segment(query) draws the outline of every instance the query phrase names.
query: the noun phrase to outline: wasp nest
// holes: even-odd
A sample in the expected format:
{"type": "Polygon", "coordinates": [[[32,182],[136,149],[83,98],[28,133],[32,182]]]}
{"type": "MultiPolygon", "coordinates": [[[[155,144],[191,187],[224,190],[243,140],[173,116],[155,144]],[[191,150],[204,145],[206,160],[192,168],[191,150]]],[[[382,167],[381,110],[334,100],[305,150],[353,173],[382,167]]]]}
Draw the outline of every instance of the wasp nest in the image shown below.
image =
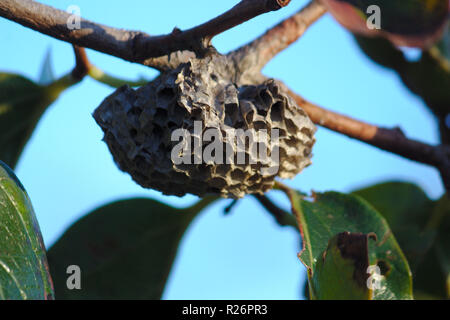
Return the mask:
{"type": "Polygon", "coordinates": [[[203,196],[207,194],[217,194],[223,197],[239,198],[249,193],[262,193],[272,188],[275,177],[292,178],[310,163],[311,151],[314,141],[315,127],[303,110],[285,93],[281,85],[273,80],[264,80],[259,84],[242,84],[223,56],[206,60],[193,60],[161,75],[154,81],[136,90],[124,85],[104,100],[94,113],[94,118],[104,131],[104,139],[120,169],[130,174],[135,181],[143,187],[159,190],[166,194],[181,196],[187,193],[203,196]]]}

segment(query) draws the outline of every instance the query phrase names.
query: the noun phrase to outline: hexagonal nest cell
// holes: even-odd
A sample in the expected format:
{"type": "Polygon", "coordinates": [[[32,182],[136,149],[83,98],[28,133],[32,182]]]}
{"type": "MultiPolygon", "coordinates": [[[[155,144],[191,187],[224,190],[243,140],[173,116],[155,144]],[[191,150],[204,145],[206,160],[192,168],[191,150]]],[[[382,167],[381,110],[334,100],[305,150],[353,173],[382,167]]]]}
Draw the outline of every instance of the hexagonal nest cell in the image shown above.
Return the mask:
{"type": "Polygon", "coordinates": [[[286,94],[281,84],[271,79],[259,84],[242,84],[223,56],[209,59],[193,59],[173,70],[163,73],[155,80],[135,90],[127,86],[121,87],[103,101],[94,113],[94,118],[104,131],[104,138],[119,168],[130,174],[139,185],[161,191],[165,194],[181,196],[190,193],[200,196],[215,194],[225,197],[240,198],[249,193],[264,193],[273,187],[275,177],[292,178],[310,164],[311,152],[314,142],[315,127],[304,111],[286,94]],[[212,148],[212,141],[217,148],[212,148]]]}

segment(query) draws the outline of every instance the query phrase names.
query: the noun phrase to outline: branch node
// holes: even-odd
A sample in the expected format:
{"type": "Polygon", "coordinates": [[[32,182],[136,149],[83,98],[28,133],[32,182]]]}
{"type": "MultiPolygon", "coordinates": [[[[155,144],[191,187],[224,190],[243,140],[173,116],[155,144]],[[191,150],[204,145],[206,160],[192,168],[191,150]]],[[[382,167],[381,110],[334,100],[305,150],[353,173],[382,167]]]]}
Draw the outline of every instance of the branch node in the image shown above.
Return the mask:
{"type": "Polygon", "coordinates": [[[71,73],[73,78],[77,80],[82,80],[88,73],[92,65],[91,64],[87,56],[84,48],[74,45],[73,47],[75,56],[75,60],[76,64],[74,68],[71,73]]]}
{"type": "Polygon", "coordinates": [[[287,6],[290,2],[292,0],[277,0],[277,2],[280,7],[281,8],[287,6]]]}
{"type": "Polygon", "coordinates": [[[280,9],[280,5],[285,6],[290,2],[286,0],[243,0],[221,15],[205,23],[185,31],[176,28],[169,34],[158,36],[151,36],[146,33],[113,28],[83,19],[79,22],[84,27],[80,30],[70,30],[65,27],[70,16],[67,12],[30,0],[0,0],[0,16],[16,22],[24,26],[48,35],[54,38],[121,58],[128,61],[138,63],[155,68],[161,71],[173,68],[179,62],[185,61],[187,57],[186,51],[192,51],[200,57],[208,52],[213,37],[260,15],[271,11],[280,9]],[[178,61],[169,61],[169,55],[174,55],[178,61]]]}

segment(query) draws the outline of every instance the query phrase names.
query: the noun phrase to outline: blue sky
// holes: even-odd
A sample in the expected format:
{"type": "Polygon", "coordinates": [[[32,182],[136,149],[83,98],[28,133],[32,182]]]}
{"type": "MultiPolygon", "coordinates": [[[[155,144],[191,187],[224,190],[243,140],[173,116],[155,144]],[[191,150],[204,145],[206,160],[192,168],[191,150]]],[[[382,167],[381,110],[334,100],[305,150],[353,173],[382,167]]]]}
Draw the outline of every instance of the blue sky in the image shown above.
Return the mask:
{"type": "MultiPolygon", "coordinates": [[[[40,122],[19,163],[16,172],[30,195],[47,245],[51,245],[71,223],[94,208],[114,200],[138,196],[150,197],[178,206],[183,206],[197,201],[193,195],[180,198],[162,196],[159,192],[143,189],[116,168],[105,144],[101,141],[102,133],[90,114],[113,89],[86,78],[82,83],[64,93],[48,110],[40,122]]],[[[301,288],[305,278],[304,267],[296,256],[300,248],[299,236],[295,231],[277,226],[272,219],[250,196],[238,202],[231,215],[223,216],[223,209],[231,200],[219,201],[199,216],[186,234],[164,294],[165,299],[297,299],[302,297],[301,288]]],[[[327,15],[312,27],[303,38],[273,60],[263,71],[266,75],[283,80],[290,87],[309,100],[332,110],[383,126],[399,126],[411,137],[430,143],[438,143],[437,127],[432,115],[420,100],[405,89],[395,74],[372,63],[360,52],[349,34],[327,15]]],[[[412,182],[422,187],[431,198],[438,198],[444,191],[436,169],[409,161],[319,127],[312,165],[294,179],[284,182],[305,192],[332,190],[346,192],[381,181],[396,180],[412,182]]],[[[176,26],[182,29],[192,27],[225,11],[239,1],[182,0],[154,1],[59,0],[42,2],[65,10],[70,5],[78,5],[84,18],[116,27],[141,30],[151,34],[168,33],[176,26]]],[[[0,43],[4,44],[0,53],[0,70],[20,73],[32,79],[37,79],[46,51],[51,48],[55,73],[60,76],[72,69],[74,61],[71,46],[0,18],[0,43]]],[[[217,37],[213,42],[220,52],[227,52],[251,40],[304,5],[306,1],[294,0],[287,8],[258,17],[217,37]]],[[[88,50],[91,61],[99,67],[120,77],[134,79],[142,75],[150,79],[158,73],[148,68],[88,50]]],[[[284,207],[289,208],[286,199],[275,191],[272,196],[284,207]]]]}

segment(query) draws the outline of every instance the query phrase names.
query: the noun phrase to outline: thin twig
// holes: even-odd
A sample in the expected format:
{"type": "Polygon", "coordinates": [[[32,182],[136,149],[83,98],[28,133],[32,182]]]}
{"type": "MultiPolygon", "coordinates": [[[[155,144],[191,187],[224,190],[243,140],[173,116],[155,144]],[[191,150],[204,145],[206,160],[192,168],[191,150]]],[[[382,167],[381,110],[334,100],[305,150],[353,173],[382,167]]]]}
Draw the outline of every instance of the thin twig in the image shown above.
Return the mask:
{"type": "Polygon", "coordinates": [[[74,45],[73,47],[75,56],[76,64],[73,70],[72,71],[72,75],[75,79],[80,80],[81,80],[88,74],[91,67],[91,63],[90,63],[84,48],[74,45]]]}
{"type": "MultiPolygon", "coordinates": [[[[211,39],[216,35],[261,14],[278,9],[288,4],[290,0],[243,0],[237,5],[225,13],[214,19],[197,27],[185,31],[175,30],[171,34],[160,36],[150,36],[142,32],[112,28],[81,19],[81,28],[77,30],[70,30],[67,25],[70,17],[69,13],[29,0],[0,0],[0,15],[32,29],[78,46],[89,48],[131,61],[163,70],[171,68],[193,56],[192,50],[197,54],[209,49],[211,39]]],[[[450,146],[433,146],[407,138],[399,129],[389,129],[381,128],[326,110],[308,102],[291,92],[291,94],[309,115],[314,122],[335,131],[412,160],[431,165],[439,169],[447,189],[450,189],[450,146]]],[[[309,26],[325,13],[325,9],[320,3],[313,0],[307,6],[291,17],[285,20],[254,41],[229,55],[236,64],[237,71],[257,74],[267,62],[301,36],[309,26]]],[[[75,48],[77,63],[73,76],[82,77],[89,66],[83,50],[75,48]]]]}
{"type": "Polygon", "coordinates": [[[120,87],[124,85],[128,85],[132,87],[143,86],[150,81],[146,79],[136,80],[138,81],[130,80],[126,80],[115,77],[106,73],[91,63],[84,48],[73,45],[74,52],[75,54],[76,64],[74,68],[71,73],[72,78],[77,81],[81,81],[85,76],[89,75],[93,79],[101,83],[105,84],[114,88],[120,87]]]}
{"type": "Polygon", "coordinates": [[[302,36],[310,26],[326,13],[326,9],[318,0],[313,0],[299,11],[270,29],[264,34],[248,44],[228,54],[241,62],[248,68],[249,60],[253,60],[252,67],[259,71],[271,60],[279,53],[288,47],[302,36]]]}
{"type": "Polygon", "coordinates": [[[408,159],[436,167],[441,174],[446,189],[450,190],[450,146],[445,145],[435,146],[407,138],[403,132],[398,128],[391,129],[378,127],[322,108],[305,100],[300,96],[289,90],[290,96],[294,98],[299,106],[306,112],[314,123],[327,128],[333,131],[341,133],[351,138],[359,140],[386,151],[399,155],[408,159]]]}
{"type": "Polygon", "coordinates": [[[0,5],[0,16],[16,22],[22,25],[61,40],[83,47],[88,48],[121,58],[128,61],[140,63],[160,70],[164,70],[173,67],[174,59],[182,61],[187,59],[184,51],[192,51],[199,53],[207,47],[214,36],[259,15],[279,9],[288,4],[290,0],[244,0],[225,13],[216,18],[197,27],[184,31],[176,29],[170,34],[159,36],[151,36],[143,32],[118,29],[99,24],[80,18],[80,29],[71,30],[67,24],[71,17],[70,13],[30,0],[1,0],[0,5]],[[176,52],[180,52],[174,56],[169,56],[176,52]]]}
{"type": "Polygon", "coordinates": [[[286,211],[280,208],[270,200],[267,196],[255,194],[254,196],[267,211],[273,216],[277,223],[281,226],[290,226],[296,228],[294,229],[298,229],[296,219],[293,215],[286,211]]]}
{"type": "Polygon", "coordinates": [[[176,29],[171,34],[137,42],[136,47],[137,51],[144,54],[151,53],[153,57],[165,55],[176,51],[185,50],[189,50],[200,53],[209,46],[213,37],[247,21],[252,19],[259,15],[277,10],[289,4],[290,0],[241,0],[238,4],[223,14],[205,23],[191,29],[184,31],[176,29]]]}
{"type": "Polygon", "coordinates": [[[238,202],[238,200],[237,199],[233,199],[224,209],[224,214],[227,215],[231,213],[231,212],[238,202]]]}

